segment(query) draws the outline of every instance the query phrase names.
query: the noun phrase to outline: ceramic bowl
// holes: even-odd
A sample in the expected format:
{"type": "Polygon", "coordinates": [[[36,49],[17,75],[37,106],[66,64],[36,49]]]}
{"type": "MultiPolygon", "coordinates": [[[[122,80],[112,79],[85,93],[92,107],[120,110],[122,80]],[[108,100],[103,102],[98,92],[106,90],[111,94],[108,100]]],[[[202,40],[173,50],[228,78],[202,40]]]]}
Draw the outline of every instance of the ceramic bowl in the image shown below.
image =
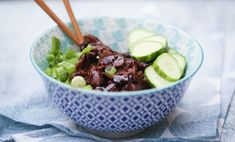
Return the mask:
{"type": "Polygon", "coordinates": [[[61,41],[61,45],[63,49],[68,48],[79,48],[57,27],[51,28],[40,36],[34,43],[31,48],[30,54],[32,63],[33,65],[40,75],[51,99],[57,105],[59,109],[78,124],[99,135],[109,137],[123,137],[133,135],[165,118],[176,106],[180,101],[184,94],[192,78],[201,66],[203,59],[203,52],[197,41],[191,36],[178,28],[162,23],[160,23],[156,20],[138,19],[116,18],[99,17],[101,18],[89,18],[78,20],[83,33],[90,33],[96,36],[114,50],[122,52],[128,51],[127,42],[128,33],[135,28],[145,28],[167,37],[169,46],[175,49],[185,56],[187,60],[187,69],[183,78],[169,86],[159,89],[154,88],[152,89],[138,91],[120,92],[113,92],[89,91],[82,89],[75,89],[46,75],[43,71],[48,65],[47,62],[46,57],[51,47],[51,36],[57,36],[61,41]]]}

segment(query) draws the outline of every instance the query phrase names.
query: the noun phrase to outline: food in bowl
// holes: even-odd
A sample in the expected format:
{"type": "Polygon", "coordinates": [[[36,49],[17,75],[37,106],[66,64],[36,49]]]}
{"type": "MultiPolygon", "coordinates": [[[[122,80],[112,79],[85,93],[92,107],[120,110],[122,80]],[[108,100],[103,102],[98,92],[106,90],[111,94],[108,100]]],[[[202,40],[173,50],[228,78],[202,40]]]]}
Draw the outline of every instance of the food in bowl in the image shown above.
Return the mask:
{"type": "MultiPolygon", "coordinates": [[[[141,28],[148,29],[166,37],[168,46],[173,48],[181,54],[187,59],[187,68],[186,68],[183,76],[180,80],[161,88],[154,88],[136,91],[122,91],[118,92],[86,90],[84,89],[72,87],[60,81],[57,81],[43,72],[48,66],[47,56],[51,49],[51,39],[53,35],[60,39],[61,46],[63,53],[66,48],[71,47],[71,49],[77,48],[74,42],[69,39],[67,35],[60,30],[59,27],[54,27],[43,34],[36,40],[32,46],[30,54],[31,60],[33,65],[40,75],[49,96],[56,105],[58,109],[72,119],[79,125],[99,136],[117,138],[125,137],[134,135],[142,131],[146,128],[155,124],[166,117],[177,105],[182,99],[192,79],[199,69],[202,63],[204,58],[202,49],[197,41],[193,37],[176,27],[162,23],[159,23],[157,20],[121,18],[115,18],[100,17],[96,18],[90,18],[80,19],[79,22],[83,33],[88,32],[100,38],[103,42],[114,50],[123,53],[128,52],[128,34],[134,29],[139,29],[141,28]]],[[[171,49],[166,51],[170,53],[171,49]]]]}
{"type": "Polygon", "coordinates": [[[71,49],[67,49],[65,53],[61,52],[60,41],[57,37],[52,37],[52,46],[50,52],[47,57],[47,59],[49,66],[45,71],[46,74],[58,80],[74,87],[88,89],[88,90],[113,91],[131,91],[148,89],[153,88],[161,88],[171,84],[176,81],[180,80],[184,75],[186,67],[186,58],[175,50],[168,47],[167,40],[164,36],[157,35],[156,33],[143,29],[136,29],[129,33],[128,44],[130,54],[119,53],[113,50],[100,41],[98,38],[92,35],[84,35],[84,42],[80,47],[81,52],[77,52],[71,49]]]}

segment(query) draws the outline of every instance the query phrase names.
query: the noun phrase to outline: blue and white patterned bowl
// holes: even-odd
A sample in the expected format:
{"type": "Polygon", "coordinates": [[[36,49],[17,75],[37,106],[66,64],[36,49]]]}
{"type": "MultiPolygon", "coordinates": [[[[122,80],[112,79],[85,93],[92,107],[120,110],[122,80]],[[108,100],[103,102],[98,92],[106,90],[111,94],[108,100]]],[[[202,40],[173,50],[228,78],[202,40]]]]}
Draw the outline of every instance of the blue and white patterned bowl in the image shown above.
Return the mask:
{"type": "Polygon", "coordinates": [[[83,33],[90,33],[98,37],[106,44],[115,50],[122,52],[127,51],[127,36],[130,31],[136,28],[145,28],[167,37],[169,44],[169,46],[177,50],[186,57],[188,63],[186,73],[184,78],[176,82],[171,85],[161,89],[151,89],[138,91],[120,92],[107,92],[89,91],[82,89],[75,89],[52,78],[46,75],[43,71],[48,65],[46,60],[46,56],[50,50],[51,44],[51,37],[56,36],[60,38],[63,48],[71,47],[72,48],[77,48],[77,46],[57,27],[52,28],[40,36],[33,45],[30,53],[32,62],[34,66],[39,73],[50,96],[60,110],[76,121],[76,123],[95,132],[103,132],[103,134],[115,133],[125,136],[135,133],[158,122],[169,114],[179,102],[183,96],[191,79],[201,66],[203,59],[203,52],[196,40],[186,33],[175,27],[149,20],[138,19],[112,18],[103,17],[101,18],[90,18],[78,20],[83,33]]]}

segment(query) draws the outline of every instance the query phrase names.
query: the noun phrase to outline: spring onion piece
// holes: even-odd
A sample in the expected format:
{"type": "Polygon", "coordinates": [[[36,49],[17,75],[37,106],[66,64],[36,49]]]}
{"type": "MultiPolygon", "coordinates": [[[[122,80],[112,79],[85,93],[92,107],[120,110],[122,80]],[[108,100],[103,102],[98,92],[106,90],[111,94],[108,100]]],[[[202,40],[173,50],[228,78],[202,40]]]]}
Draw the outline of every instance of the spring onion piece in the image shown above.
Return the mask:
{"type": "Polygon", "coordinates": [[[63,68],[65,67],[60,67],[56,68],[56,73],[58,78],[63,82],[65,82],[67,80],[68,76],[68,75],[65,69],[63,68]]]}
{"type": "Polygon", "coordinates": [[[65,58],[66,59],[70,59],[76,57],[76,51],[73,50],[69,48],[65,51],[67,52],[64,54],[65,58]]]}
{"type": "Polygon", "coordinates": [[[55,55],[53,54],[49,54],[47,57],[47,59],[50,63],[50,61],[54,61],[55,59],[55,55]]]}
{"type": "Polygon", "coordinates": [[[89,43],[86,48],[83,49],[81,53],[83,54],[87,54],[88,53],[93,49],[91,45],[89,43]]]}
{"type": "Polygon", "coordinates": [[[68,79],[63,83],[70,85],[69,79],[68,79]]]}
{"type": "Polygon", "coordinates": [[[51,74],[52,72],[51,77],[57,79],[57,75],[56,70],[55,68],[50,69],[52,70],[51,74]]]}
{"type": "Polygon", "coordinates": [[[64,66],[65,69],[68,74],[70,75],[74,72],[76,71],[76,66],[74,64],[66,63],[64,66]]]}
{"type": "Polygon", "coordinates": [[[62,62],[64,60],[64,56],[61,54],[57,55],[55,58],[55,62],[58,63],[62,62]]]}
{"type": "Polygon", "coordinates": [[[59,63],[58,66],[59,67],[63,67],[70,76],[73,72],[77,71],[76,70],[76,65],[73,63],[68,62],[70,61],[63,61],[59,63]]]}
{"type": "Polygon", "coordinates": [[[83,54],[82,52],[78,52],[80,53],[76,53],[76,57],[79,59],[83,54]]]}
{"type": "Polygon", "coordinates": [[[76,76],[72,79],[71,84],[71,86],[78,88],[82,88],[86,86],[86,82],[84,78],[81,76],[76,76]]]}
{"type": "Polygon", "coordinates": [[[52,69],[51,68],[47,68],[44,72],[48,75],[51,76],[52,74],[52,69]]]}
{"type": "Polygon", "coordinates": [[[51,67],[55,66],[55,61],[48,61],[49,66],[51,67]]]}
{"type": "Polygon", "coordinates": [[[77,65],[78,59],[79,58],[73,58],[69,60],[67,60],[67,62],[75,65],[76,63],[77,65]]]}
{"type": "Polygon", "coordinates": [[[78,59],[83,55],[88,53],[93,49],[91,45],[90,44],[80,52],[75,54],[77,55],[76,56],[78,59]]]}
{"type": "Polygon", "coordinates": [[[67,65],[67,62],[65,61],[63,61],[57,64],[58,67],[64,67],[66,63],[67,65]]]}
{"type": "Polygon", "coordinates": [[[60,52],[60,40],[54,36],[52,38],[52,47],[50,52],[55,55],[59,54],[60,52]]]}
{"type": "Polygon", "coordinates": [[[93,89],[91,85],[87,85],[82,89],[91,90],[93,89]]]}
{"type": "Polygon", "coordinates": [[[111,76],[115,74],[117,70],[116,69],[114,66],[108,66],[105,68],[105,72],[109,75],[111,76]]]}

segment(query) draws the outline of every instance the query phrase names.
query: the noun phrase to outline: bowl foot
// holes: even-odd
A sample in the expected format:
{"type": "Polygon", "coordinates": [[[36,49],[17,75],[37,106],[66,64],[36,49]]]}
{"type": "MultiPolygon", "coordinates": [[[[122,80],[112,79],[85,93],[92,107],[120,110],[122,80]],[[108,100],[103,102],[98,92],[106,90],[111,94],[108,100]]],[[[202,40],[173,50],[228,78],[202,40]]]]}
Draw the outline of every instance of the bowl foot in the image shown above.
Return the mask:
{"type": "Polygon", "coordinates": [[[143,131],[144,130],[146,129],[142,129],[128,132],[107,132],[99,131],[91,129],[85,128],[85,129],[93,134],[94,134],[101,137],[108,138],[121,138],[130,137],[135,135],[143,131]]]}

